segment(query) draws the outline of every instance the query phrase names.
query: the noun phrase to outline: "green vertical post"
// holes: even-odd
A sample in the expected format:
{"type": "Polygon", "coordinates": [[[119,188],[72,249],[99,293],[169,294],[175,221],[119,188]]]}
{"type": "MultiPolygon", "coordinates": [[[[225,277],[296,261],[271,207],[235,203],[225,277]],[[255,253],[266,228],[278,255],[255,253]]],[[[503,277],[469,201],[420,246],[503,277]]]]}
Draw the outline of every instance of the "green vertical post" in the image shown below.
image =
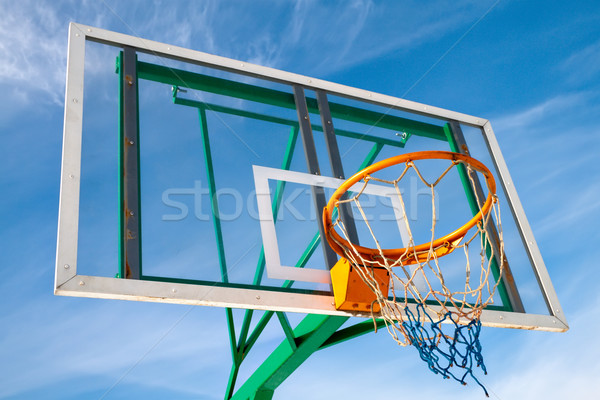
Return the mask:
{"type": "MultiPolygon", "coordinates": [[[[212,216],[218,251],[219,264],[222,282],[228,283],[228,278],[224,246],[218,202],[216,194],[216,188],[213,164],[208,133],[208,127],[206,115],[206,111],[203,106],[198,108],[200,122],[202,142],[209,188],[209,192],[212,216]]],[[[235,365],[238,359],[236,350],[237,348],[235,334],[235,329],[233,317],[233,312],[231,308],[226,308],[226,313],[230,342],[232,357],[235,365]]]]}
{"type": "Polygon", "coordinates": [[[137,56],[134,48],[125,46],[118,56],[119,92],[119,209],[119,277],[133,279],[142,279],[141,231],[140,159],[139,128],[139,94],[137,68],[137,56]]]}
{"type": "Polygon", "coordinates": [[[125,221],[124,215],[121,211],[124,207],[124,203],[123,198],[124,194],[123,185],[124,168],[123,163],[124,141],[124,133],[123,122],[124,118],[123,105],[123,52],[121,51],[117,57],[116,62],[116,71],[118,74],[119,79],[118,88],[119,93],[118,102],[119,111],[118,132],[118,162],[119,166],[118,175],[118,207],[119,223],[118,246],[118,270],[117,277],[121,278],[125,278],[126,274],[124,250],[125,247],[123,243],[124,239],[125,221]]]}
{"type": "Polygon", "coordinates": [[[212,216],[218,251],[219,264],[222,282],[228,283],[228,277],[225,254],[218,200],[216,193],[216,187],[212,157],[208,133],[208,128],[206,115],[206,111],[204,107],[199,107],[198,109],[200,121],[202,141],[203,146],[206,170],[208,180],[209,192],[212,216]]]}

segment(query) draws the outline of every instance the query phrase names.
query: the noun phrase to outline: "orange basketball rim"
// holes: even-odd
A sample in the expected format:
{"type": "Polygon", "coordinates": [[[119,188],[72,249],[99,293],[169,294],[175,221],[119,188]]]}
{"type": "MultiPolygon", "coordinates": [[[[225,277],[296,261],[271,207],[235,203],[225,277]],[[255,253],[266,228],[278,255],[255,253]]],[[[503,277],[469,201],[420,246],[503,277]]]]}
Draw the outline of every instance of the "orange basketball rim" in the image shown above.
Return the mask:
{"type": "Polygon", "coordinates": [[[432,256],[429,252],[434,251],[436,257],[440,257],[451,253],[472,227],[482,220],[483,216],[489,213],[496,198],[496,185],[493,175],[486,166],[479,161],[469,156],[459,153],[444,151],[424,151],[403,154],[380,161],[356,173],[342,184],[333,194],[323,212],[323,222],[327,240],[332,249],[342,257],[347,258],[345,248],[360,256],[364,261],[375,261],[382,258],[397,260],[403,265],[408,265],[427,261],[432,256]],[[486,200],[476,215],[461,227],[450,233],[433,241],[411,247],[390,249],[381,249],[364,247],[357,244],[352,244],[338,233],[332,220],[334,211],[338,206],[340,199],[350,188],[361,180],[368,179],[370,175],[385,168],[404,163],[408,165],[414,161],[427,159],[444,159],[452,161],[455,165],[461,163],[467,164],[485,177],[488,193],[486,200]]]}

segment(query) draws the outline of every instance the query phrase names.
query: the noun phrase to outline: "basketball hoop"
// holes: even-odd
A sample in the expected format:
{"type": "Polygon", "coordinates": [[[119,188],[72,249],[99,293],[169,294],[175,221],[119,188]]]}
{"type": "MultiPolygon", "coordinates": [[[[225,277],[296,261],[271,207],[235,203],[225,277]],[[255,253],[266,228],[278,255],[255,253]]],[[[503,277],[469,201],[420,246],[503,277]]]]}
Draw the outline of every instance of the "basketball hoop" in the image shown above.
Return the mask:
{"type": "Polygon", "coordinates": [[[415,346],[432,371],[466,384],[465,377],[470,376],[485,389],[473,374],[473,367],[478,366],[485,372],[479,340],[481,310],[491,303],[502,272],[504,258],[500,217],[494,177],[487,167],[479,161],[464,154],[442,151],[425,151],[404,154],[375,163],[352,176],[335,191],[323,211],[323,221],[327,241],[333,250],[342,258],[331,271],[336,308],[344,310],[370,310],[374,319],[379,317],[384,320],[388,331],[398,344],[415,346]],[[477,191],[473,191],[478,209],[474,216],[458,229],[436,238],[435,186],[455,167],[464,168],[470,185],[474,188],[477,172],[485,178],[487,193],[485,200],[478,198],[477,191]],[[403,213],[409,240],[403,248],[382,248],[360,203],[360,198],[370,181],[393,186],[403,213]],[[411,169],[431,190],[432,214],[431,241],[415,245],[402,194],[398,184],[411,169]],[[352,242],[340,216],[339,207],[351,202],[361,214],[376,247],[370,248],[352,242]],[[439,259],[460,248],[464,249],[466,260],[464,288],[448,288],[439,259]],[[434,182],[427,181],[415,163],[424,160],[447,160],[451,163],[434,182]],[[405,167],[395,180],[386,180],[372,176],[378,171],[401,164],[405,167]],[[481,244],[481,259],[478,280],[472,278],[478,273],[469,259],[469,245],[481,244]],[[489,228],[494,222],[493,215],[497,223],[499,243],[491,244],[489,228]],[[354,293],[360,292],[363,300],[366,287],[371,291],[370,304],[356,302],[354,293]],[[497,282],[490,278],[493,259],[499,261],[497,282]],[[453,325],[453,332],[442,332],[441,322],[453,325]],[[394,286],[403,285],[404,296],[397,296],[394,286]],[[417,277],[427,283],[424,289],[416,285],[417,277]],[[360,280],[348,278],[358,275],[360,280]]]}

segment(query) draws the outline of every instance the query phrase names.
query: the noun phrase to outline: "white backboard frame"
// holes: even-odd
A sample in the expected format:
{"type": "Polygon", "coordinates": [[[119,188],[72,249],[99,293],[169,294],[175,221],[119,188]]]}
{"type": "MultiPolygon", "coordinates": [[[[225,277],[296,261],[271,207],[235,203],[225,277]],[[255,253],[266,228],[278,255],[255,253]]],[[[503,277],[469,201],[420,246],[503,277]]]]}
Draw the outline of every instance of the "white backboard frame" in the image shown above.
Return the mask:
{"type": "Polygon", "coordinates": [[[433,118],[455,121],[481,130],[498,173],[500,183],[504,189],[541,291],[550,312],[546,315],[484,310],[480,321],[487,326],[555,331],[566,331],[568,326],[547,270],[489,121],[484,119],[402,99],[222,57],[79,24],[71,23],[69,31],[61,180],[54,293],[58,295],[184,304],[349,316],[371,316],[335,310],[333,296],[235,287],[225,287],[218,285],[199,285],[135,280],[79,275],[77,261],[81,160],[85,43],[88,40],[118,47],[131,46],[137,51],[289,84],[297,84],[309,89],[319,89],[331,94],[406,111],[433,118]]]}

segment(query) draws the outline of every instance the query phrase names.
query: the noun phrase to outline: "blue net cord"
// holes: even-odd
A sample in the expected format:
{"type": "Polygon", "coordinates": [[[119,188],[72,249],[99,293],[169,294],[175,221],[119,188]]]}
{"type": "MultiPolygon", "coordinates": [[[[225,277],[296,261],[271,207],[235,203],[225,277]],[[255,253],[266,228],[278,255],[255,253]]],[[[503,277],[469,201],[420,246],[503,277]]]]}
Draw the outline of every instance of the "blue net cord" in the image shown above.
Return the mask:
{"type": "Polygon", "coordinates": [[[402,326],[406,333],[411,345],[417,349],[421,359],[427,363],[430,370],[436,374],[440,374],[447,379],[452,378],[466,386],[466,378],[471,377],[484,391],[486,396],[489,397],[487,390],[474,374],[474,370],[478,367],[487,375],[487,371],[481,353],[482,349],[479,339],[481,328],[481,322],[476,318],[466,325],[459,325],[452,317],[452,313],[448,312],[438,321],[434,322],[425,309],[423,304],[416,304],[416,316],[407,306],[404,310],[407,318],[402,322],[402,326]],[[442,325],[445,321],[455,326],[452,336],[445,334],[442,330],[442,325]],[[424,315],[428,322],[422,323],[420,318],[424,315]]]}

